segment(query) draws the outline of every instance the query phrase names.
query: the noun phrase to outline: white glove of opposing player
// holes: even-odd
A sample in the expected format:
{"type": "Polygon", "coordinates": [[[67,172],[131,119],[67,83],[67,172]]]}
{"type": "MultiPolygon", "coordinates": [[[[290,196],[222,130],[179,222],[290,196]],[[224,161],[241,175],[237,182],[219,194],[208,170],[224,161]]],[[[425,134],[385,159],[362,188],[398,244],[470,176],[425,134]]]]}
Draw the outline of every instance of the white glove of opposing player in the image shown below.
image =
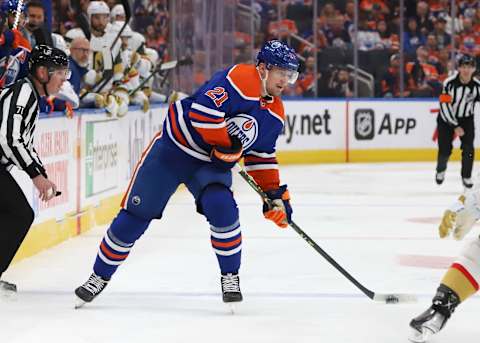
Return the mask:
{"type": "Polygon", "coordinates": [[[475,223],[480,217],[480,212],[479,205],[480,195],[478,192],[460,196],[458,200],[448,209],[444,213],[439,228],[439,234],[441,238],[448,237],[452,230],[454,239],[459,240],[464,238],[472,228],[475,223]]]}

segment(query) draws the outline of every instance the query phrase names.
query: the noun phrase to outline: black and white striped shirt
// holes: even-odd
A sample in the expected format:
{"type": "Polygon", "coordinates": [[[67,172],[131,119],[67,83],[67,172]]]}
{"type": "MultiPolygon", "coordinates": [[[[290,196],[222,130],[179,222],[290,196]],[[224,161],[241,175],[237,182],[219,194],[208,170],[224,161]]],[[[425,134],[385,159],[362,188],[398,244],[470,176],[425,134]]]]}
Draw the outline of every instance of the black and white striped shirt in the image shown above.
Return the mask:
{"type": "Polygon", "coordinates": [[[480,96],[480,81],[473,77],[470,82],[464,85],[460,80],[460,74],[457,72],[445,80],[443,84],[443,90],[440,96],[440,114],[442,119],[448,124],[453,127],[459,127],[458,118],[469,117],[474,115],[479,106],[480,96]]]}
{"type": "Polygon", "coordinates": [[[38,120],[39,108],[38,104],[39,96],[33,84],[33,81],[26,77],[5,88],[0,90],[0,164],[7,169],[13,165],[26,172],[32,178],[41,174],[46,176],[45,170],[39,157],[34,147],[34,135],[36,124],[38,120]]]}

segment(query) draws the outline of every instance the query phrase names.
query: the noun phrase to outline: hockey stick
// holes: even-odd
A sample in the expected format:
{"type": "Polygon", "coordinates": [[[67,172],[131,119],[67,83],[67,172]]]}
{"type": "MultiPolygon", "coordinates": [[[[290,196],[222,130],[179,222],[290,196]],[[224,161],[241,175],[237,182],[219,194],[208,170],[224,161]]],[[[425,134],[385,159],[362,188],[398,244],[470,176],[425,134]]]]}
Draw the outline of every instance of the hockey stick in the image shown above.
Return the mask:
{"type": "Polygon", "coordinates": [[[146,78],[133,90],[129,91],[129,95],[133,94],[143,87],[147,82],[157,74],[159,74],[162,78],[161,87],[167,78],[170,71],[178,66],[191,65],[193,62],[190,57],[188,57],[181,60],[176,60],[165,62],[157,66],[153,72],[146,78]]]}
{"type": "MultiPolygon", "coordinates": [[[[416,302],[417,300],[416,296],[411,294],[380,294],[372,291],[363,285],[351,275],[327,253],[293,221],[288,224],[294,230],[311,246],[336,269],[367,296],[374,301],[384,302],[388,304],[411,302],[416,302]]],[[[273,206],[273,202],[250,175],[238,164],[236,166],[240,175],[262,199],[268,206],[273,206]]]]}

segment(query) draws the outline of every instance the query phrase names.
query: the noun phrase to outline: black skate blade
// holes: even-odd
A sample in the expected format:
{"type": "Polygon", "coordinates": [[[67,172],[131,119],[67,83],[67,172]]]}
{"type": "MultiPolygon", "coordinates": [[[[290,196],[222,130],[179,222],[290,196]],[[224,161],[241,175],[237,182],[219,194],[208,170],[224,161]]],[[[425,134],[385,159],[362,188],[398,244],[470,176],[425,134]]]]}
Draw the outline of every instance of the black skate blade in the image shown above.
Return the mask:
{"type": "Polygon", "coordinates": [[[404,294],[400,293],[396,294],[379,294],[375,293],[373,299],[375,301],[382,302],[388,304],[409,303],[416,303],[418,300],[416,296],[412,294],[404,294]]]}

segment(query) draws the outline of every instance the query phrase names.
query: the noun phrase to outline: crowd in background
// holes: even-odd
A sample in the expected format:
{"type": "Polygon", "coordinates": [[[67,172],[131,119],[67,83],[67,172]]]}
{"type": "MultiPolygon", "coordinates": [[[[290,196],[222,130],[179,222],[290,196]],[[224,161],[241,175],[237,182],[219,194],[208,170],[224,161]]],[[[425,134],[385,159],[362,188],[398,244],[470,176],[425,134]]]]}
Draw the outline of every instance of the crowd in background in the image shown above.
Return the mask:
{"type": "MultiPolygon", "coordinates": [[[[234,62],[252,62],[253,54],[247,51],[248,46],[258,49],[265,40],[276,38],[289,43],[301,57],[304,70],[296,84],[285,92],[286,96],[317,97],[354,97],[354,47],[358,48],[358,63],[360,70],[371,77],[373,88],[367,93],[362,82],[359,86],[359,96],[392,97],[436,97],[441,92],[443,80],[455,71],[455,56],[466,53],[480,58],[480,2],[476,0],[456,0],[455,19],[451,17],[451,0],[405,0],[404,20],[402,24],[399,0],[359,0],[357,36],[354,30],[355,4],[354,0],[316,0],[236,0],[237,4],[251,5],[260,22],[253,36],[239,31],[235,34],[234,62]],[[403,47],[401,36],[401,25],[403,25],[403,47]]],[[[114,102],[120,107],[133,103],[145,106],[146,101],[166,99],[160,94],[152,94],[152,83],[138,93],[136,87],[155,70],[156,65],[169,59],[170,12],[168,0],[130,0],[132,18],[118,46],[123,64],[123,73],[114,77],[109,89],[94,92],[90,89],[104,76],[105,61],[92,66],[92,52],[96,49],[90,38],[81,33],[90,26],[93,36],[118,33],[126,16],[120,0],[105,0],[108,12],[91,13],[92,4],[100,1],[80,0],[31,0],[25,2],[24,22],[19,24],[19,30],[29,42],[31,48],[38,42],[50,43],[66,51],[77,66],[71,82],[74,93],[91,92],[96,96],[88,101],[78,101],[79,106],[101,107],[114,102]],[[91,15],[107,16],[108,22],[99,34],[91,25],[91,15]],[[43,35],[37,32],[41,28],[43,35]],[[97,74],[89,73],[93,69],[97,74]]],[[[67,97],[50,103],[48,109],[64,109],[67,97]]],[[[8,4],[13,5],[19,0],[0,0],[4,9],[8,4]]]]}
{"type": "Polygon", "coordinates": [[[168,20],[167,1],[157,0],[137,0],[132,5],[131,11],[126,11],[121,1],[59,0],[55,1],[41,0],[31,0],[22,2],[18,0],[0,0],[0,87],[7,86],[28,73],[28,57],[31,49],[40,44],[45,44],[60,49],[68,54],[71,75],[58,94],[40,99],[41,112],[66,111],[70,116],[77,107],[104,108],[109,116],[123,117],[128,111],[128,105],[139,105],[146,111],[152,102],[166,102],[167,96],[154,89],[154,76],[158,74],[157,66],[168,59],[168,20]],[[133,20],[126,21],[128,13],[133,20]]]}
{"type": "Polygon", "coordinates": [[[316,84],[318,97],[347,97],[353,95],[353,72],[348,66],[353,64],[353,49],[355,43],[358,48],[359,68],[371,75],[375,81],[373,95],[377,97],[426,97],[437,96],[441,90],[442,81],[455,69],[453,54],[458,55],[468,53],[478,58],[480,51],[480,3],[475,0],[456,0],[455,17],[452,24],[450,0],[405,1],[403,47],[400,46],[400,5],[398,0],[359,0],[357,41],[355,42],[354,26],[355,4],[354,0],[317,0],[317,14],[312,0],[256,0],[254,6],[261,18],[261,28],[255,40],[257,49],[260,42],[272,38],[277,38],[290,43],[304,59],[306,70],[294,88],[290,89],[289,95],[309,97],[314,96],[314,84],[316,84]],[[314,57],[317,53],[317,75],[314,74],[314,57]],[[400,66],[400,50],[404,52],[404,65],[400,66]],[[400,73],[403,73],[403,94],[401,94],[400,73]],[[313,34],[315,19],[317,32],[313,34]]]}

